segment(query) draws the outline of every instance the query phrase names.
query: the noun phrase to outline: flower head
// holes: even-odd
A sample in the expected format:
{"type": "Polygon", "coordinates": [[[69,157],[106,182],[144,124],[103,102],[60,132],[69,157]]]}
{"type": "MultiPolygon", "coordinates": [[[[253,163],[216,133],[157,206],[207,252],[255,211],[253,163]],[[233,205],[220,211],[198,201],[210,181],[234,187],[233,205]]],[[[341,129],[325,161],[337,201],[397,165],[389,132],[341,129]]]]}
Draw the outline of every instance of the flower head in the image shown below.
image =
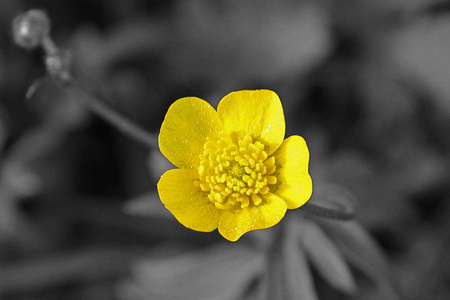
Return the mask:
{"type": "Polygon", "coordinates": [[[13,36],[17,44],[21,46],[26,48],[31,49],[38,47],[41,43],[44,37],[49,35],[50,29],[50,21],[46,13],[41,10],[35,9],[27,12],[15,18],[13,22],[13,36]]]}
{"type": "Polygon", "coordinates": [[[212,106],[205,101],[194,97],[181,98],[172,104],[167,113],[159,137],[159,146],[163,155],[179,169],[172,169],[163,174],[158,184],[158,190],[161,200],[169,211],[185,226],[194,230],[208,232],[217,228],[222,236],[231,241],[236,241],[245,233],[252,230],[268,228],[275,225],[284,217],[286,210],[300,207],[310,198],[312,191],[312,181],[308,172],[309,152],[304,139],[298,135],[285,139],[285,123],[282,105],[276,93],[267,90],[244,91],[231,92],[221,100],[216,111],[212,106]]]}

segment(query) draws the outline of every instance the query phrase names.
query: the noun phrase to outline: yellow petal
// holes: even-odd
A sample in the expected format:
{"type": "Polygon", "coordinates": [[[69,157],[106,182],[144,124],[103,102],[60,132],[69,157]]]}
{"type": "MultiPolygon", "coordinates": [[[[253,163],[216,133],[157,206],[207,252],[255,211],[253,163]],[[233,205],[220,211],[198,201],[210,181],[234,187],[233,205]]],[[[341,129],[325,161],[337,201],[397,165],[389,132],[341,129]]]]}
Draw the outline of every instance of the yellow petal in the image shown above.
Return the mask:
{"type": "Polygon", "coordinates": [[[274,193],[286,201],[288,209],[294,209],[299,207],[307,202],[311,196],[312,192],[312,181],[308,172],[309,156],[309,151],[305,141],[302,137],[294,135],[284,140],[283,144],[281,146],[274,154],[276,162],[277,168],[274,174],[277,178],[278,188],[274,193]]]}
{"type": "Polygon", "coordinates": [[[245,90],[230,93],[220,101],[217,111],[225,131],[235,138],[242,138],[246,135],[250,135],[253,138],[259,140],[270,147],[267,152],[270,155],[280,146],[284,138],[285,132],[285,122],[283,109],[279,97],[275,92],[268,90],[245,90]]]}
{"type": "Polygon", "coordinates": [[[159,146],[162,153],[166,158],[176,166],[180,168],[188,168],[197,167],[199,163],[199,155],[202,151],[207,137],[214,136],[221,130],[221,126],[217,117],[217,113],[211,105],[205,101],[201,99],[193,97],[186,97],[178,100],[171,105],[162,124],[159,139],[159,146]]]}
{"type": "Polygon", "coordinates": [[[257,206],[250,206],[244,209],[230,210],[223,211],[219,221],[219,232],[222,236],[231,241],[236,241],[244,234],[249,231],[268,228],[275,225],[284,217],[287,207],[286,202],[280,198],[273,194],[262,195],[264,203],[257,206]]]}
{"type": "Polygon", "coordinates": [[[164,173],[159,181],[157,186],[159,195],[163,204],[175,217],[180,223],[189,228],[198,231],[209,232],[217,228],[218,221],[220,217],[220,210],[216,209],[213,203],[209,201],[205,193],[198,187],[193,184],[196,179],[197,170],[185,169],[173,169],[164,173]]]}

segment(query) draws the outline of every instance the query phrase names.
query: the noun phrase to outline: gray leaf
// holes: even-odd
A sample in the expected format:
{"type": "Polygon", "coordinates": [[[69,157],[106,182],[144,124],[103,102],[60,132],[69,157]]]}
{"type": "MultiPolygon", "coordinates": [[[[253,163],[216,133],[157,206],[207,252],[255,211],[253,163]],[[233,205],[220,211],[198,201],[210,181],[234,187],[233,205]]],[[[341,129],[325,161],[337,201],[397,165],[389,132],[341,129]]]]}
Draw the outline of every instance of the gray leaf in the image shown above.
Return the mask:
{"type": "Polygon", "coordinates": [[[286,236],[283,242],[282,252],[284,261],[284,271],[285,299],[294,300],[314,300],[318,299],[315,288],[309,265],[303,249],[300,247],[298,242],[299,238],[299,233],[303,233],[304,231],[299,232],[298,229],[299,228],[295,218],[291,218],[285,221],[289,221],[286,227],[286,236]]]}
{"type": "Polygon", "coordinates": [[[321,219],[320,223],[341,251],[345,258],[356,268],[362,272],[377,284],[384,294],[384,299],[397,299],[399,298],[393,284],[390,271],[385,258],[381,250],[378,246],[365,230],[356,222],[344,222],[322,221],[321,219]]]}
{"type": "Polygon", "coordinates": [[[302,225],[304,227],[302,243],[307,255],[313,266],[328,283],[335,288],[347,294],[354,294],[357,288],[355,281],[348,266],[339,250],[319,226],[312,222],[303,222],[302,225]]]}

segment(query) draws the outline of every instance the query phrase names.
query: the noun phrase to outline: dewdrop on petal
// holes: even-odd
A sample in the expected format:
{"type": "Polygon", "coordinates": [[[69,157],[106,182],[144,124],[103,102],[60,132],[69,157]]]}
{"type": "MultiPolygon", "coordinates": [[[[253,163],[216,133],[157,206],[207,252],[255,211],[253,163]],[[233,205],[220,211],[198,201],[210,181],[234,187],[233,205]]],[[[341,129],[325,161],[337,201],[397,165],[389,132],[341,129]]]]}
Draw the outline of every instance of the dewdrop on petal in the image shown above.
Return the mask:
{"type": "Polygon", "coordinates": [[[32,49],[40,46],[44,38],[48,36],[50,32],[50,21],[46,13],[42,10],[34,9],[16,17],[13,22],[13,36],[16,43],[20,46],[28,49],[32,49]]]}

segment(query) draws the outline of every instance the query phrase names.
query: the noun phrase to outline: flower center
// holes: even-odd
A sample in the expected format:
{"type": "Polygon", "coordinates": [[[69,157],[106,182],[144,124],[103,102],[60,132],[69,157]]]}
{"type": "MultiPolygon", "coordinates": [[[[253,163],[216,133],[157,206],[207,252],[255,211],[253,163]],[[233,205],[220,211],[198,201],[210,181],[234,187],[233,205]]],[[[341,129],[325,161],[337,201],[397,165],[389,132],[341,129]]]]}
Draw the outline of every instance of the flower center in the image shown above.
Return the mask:
{"type": "Polygon", "coordinates": [[[202,191],[207,192],[209,200],[219,209],[229,209],[238,205],[243,208],[253,205],[259,205],[264,201],[262,196],[269,192],[270,186],[277,183],[276,177],[272,175],[276,169],[274,156],[269,157],[265,149],[264,144],[258,141],[254,142],[252,138],[247,135],[236,144],[232,142],[230,138],[222,137],[216,140],[208,139],[204,146],[203,152],[200,156],[200,164],[198,168],[199,179],[193,183],[197,186],[200,187],[202,191]]]}

